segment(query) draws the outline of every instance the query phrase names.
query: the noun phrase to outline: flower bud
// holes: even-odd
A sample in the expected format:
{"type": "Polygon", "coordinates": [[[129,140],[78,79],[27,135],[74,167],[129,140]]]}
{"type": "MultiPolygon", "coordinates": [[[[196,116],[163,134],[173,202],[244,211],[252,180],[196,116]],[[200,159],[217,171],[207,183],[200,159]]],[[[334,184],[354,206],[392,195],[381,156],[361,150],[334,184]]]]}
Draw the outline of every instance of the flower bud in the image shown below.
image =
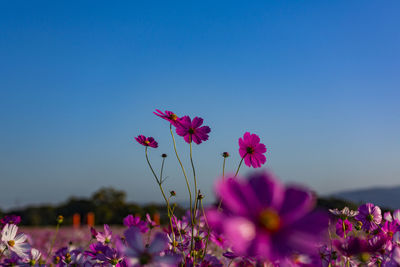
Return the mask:
{"type": "Polygon", "coordinates": [[[163,158],[166,158],[167,156],[168,155],[164,153],[160,156],[163,158]]]}
{"type": "Polygon", "coordinates": [[[173,197],[171,196],[176,196],[176,192],[173,190],[170,191],[170,196],[173,197]]]}
{"type": "Polygon", "coordinates": [[[361,230],[362,226],[362,222],[361,221],[357,221],[355,224],[355,229],[357,230],[361,230]]]}
{"type": "Polygon", "coordinates": [[[60,214],[57,218],[57,222],[58,224],[62,224],[64,219],[65,218],[61,215],[60,214]]]}
{"type": "Polygon", "coordinates": [[[223,152],[222,155],[225,159],[226,158],[230,156],[228,152],[223,152]]]}

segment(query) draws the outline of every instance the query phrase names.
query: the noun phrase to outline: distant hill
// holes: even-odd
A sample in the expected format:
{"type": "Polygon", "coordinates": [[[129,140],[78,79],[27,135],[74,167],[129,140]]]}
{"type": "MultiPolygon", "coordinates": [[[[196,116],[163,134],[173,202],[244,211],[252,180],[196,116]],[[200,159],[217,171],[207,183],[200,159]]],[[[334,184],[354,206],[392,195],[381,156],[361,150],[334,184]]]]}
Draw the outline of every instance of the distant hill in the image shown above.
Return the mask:
{"type": "Polygon", "coordinates": [[[369,202],[379,206],[394,209],[400,209],[400,185],[395,187],[385,188],[373,188],[354,190],[341,192],[333,194],[330,196],[337,198],[343,199],[351,201],[355,203],[361,204],[369,202]]]}

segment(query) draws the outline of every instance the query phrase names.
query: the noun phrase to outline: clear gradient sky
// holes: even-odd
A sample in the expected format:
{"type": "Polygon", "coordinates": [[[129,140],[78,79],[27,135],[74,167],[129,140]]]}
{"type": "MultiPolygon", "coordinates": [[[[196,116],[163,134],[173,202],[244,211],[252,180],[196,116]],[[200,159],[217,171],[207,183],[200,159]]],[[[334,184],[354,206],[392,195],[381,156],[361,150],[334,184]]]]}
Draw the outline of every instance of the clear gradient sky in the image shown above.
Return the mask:
{"type": "MultiPolygon", "coordinates": [[[[229,151],[232,156],[227,163],[227,169],[234,171],[239,161],[237,140],[246,131],[257,133],[268,148],[266,168],[271,168],[283,181],[306,184],[321,194],[349,189],[400,184],[400,1],[310,1],[0,1],[0,209],[35,203],[57,203],[72,195],[87,196],[104,185],[126,190],[129,199],[138,202],[161,201],[161,197],[145,161],[143,148],[132,140],[138,134],[154,136],[159,143],[159,149],[149,151],[151,159],[158,170],[162,153],[168,153],[165,188],[177,190],[178,200],[186,200],[184,181],[174,157],[167,123],[152,114],[155,108],[173,110],[179,115],[201,116],[212,129],[209,141],[193,148],[201,187],[208,198],[212,198],[213,183],[221,172],[222,159],[220,152],[229,151]]],[[[179,137],[179,146],[189,173],[188,146],[179,137]]]]}

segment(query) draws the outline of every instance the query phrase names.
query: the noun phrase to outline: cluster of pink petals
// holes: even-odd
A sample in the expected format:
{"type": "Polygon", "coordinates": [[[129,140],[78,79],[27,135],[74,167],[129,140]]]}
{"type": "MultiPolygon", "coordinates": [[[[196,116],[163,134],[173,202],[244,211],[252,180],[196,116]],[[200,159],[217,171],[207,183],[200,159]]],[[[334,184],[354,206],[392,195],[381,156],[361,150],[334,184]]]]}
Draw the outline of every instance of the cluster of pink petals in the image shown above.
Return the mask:
{"type": "Polygon", "coordinates": [[[155,141],[153,137],[145,137],[144,135],[140,135],[137,137],[135,137],[135,140],[140,144],[144,146],[148,146],[151,147],[156,148],[158,147],[158,143],[155,141]]]}
{"type": "Polygon", "coordinates": [[[191,143],[192,141],[197,144],[199,144],[203,142],[203,141],[207,141],[209,137],[208,134],[210,133],[211,129],[207,126],[201,126],[203,123],[203,119],[199,117],[195,117],[192,121],[189,116],[185,116],[179,119],[179,123],[176,127],[176,133],[180,136],[184,137],[184,139],[187,143],[191,143]]]}
{"type": "Polygon", "coordinates": [[[239,139],[239,152],[240,156],[245,159],[244,160],[245,164],[249,167],[258,168],[262,166],[266,161],[266,157],[264,154],[267,150],[265,145],[261,143],[260,144],[260,139],[258,135],[254,134],[250,134],[249,132],[246,132],[243,137],[239,139]]]}
{"type": "Polygon", "coordinates": [[[176,114],[171,111],[166,110],[165,112],[160,111],[162,110],[156,109],[156,112],[152,112],[156,115],[170,122],[173,126],[177,126],[179,122],[179,118],[176,114]]]}

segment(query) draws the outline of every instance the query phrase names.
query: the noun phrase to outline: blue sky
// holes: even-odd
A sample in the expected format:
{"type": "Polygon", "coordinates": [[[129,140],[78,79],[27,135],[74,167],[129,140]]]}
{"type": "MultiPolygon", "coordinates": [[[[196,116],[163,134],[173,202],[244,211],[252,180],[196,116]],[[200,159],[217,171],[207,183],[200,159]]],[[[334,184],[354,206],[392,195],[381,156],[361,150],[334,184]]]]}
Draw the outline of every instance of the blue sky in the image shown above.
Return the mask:
{"type": "MultiPolygon", "coordinates": [[[[234,171],[239,161],[237,140],[247,131],[258,134],[268,149],[266,166],[284,181],[305,184],[322,194],[361,187],[398,185],[400,174],[400,109],[398,104],[400,97],[400,22],[398,18],[400,3],[396,1],[257,1],[250,2],[233,1],[1,1],[0,6],[0,207],[5,208],[32,203],[57,203],[72,195],[87,196],[104,185],[126,190],[129,199],[138,202],[162,201],[145,161],[143,148],[132,140],[138,134],[154,136],[161,146],[149,154],[155,167],[159,168],[161,153],[168,153],[165,188],[177,190],[179,202],[186,199],[184,181],[174,157],[167,123],[152,114],[155,108],[173,110],[179,115],[201,116],[212,129],[209,141],[193,148],[201,188],[210,200],[213,195],[213,183],[221,172],[222,159],[220,153],[227,150],[231,154],[226,169],[234,171]]],[[[179,148],[189,171],[188,146],[179,138],[179,148]]],[[[241,173],[250,172],[249,168],[243,168],[241,173]]]]}

